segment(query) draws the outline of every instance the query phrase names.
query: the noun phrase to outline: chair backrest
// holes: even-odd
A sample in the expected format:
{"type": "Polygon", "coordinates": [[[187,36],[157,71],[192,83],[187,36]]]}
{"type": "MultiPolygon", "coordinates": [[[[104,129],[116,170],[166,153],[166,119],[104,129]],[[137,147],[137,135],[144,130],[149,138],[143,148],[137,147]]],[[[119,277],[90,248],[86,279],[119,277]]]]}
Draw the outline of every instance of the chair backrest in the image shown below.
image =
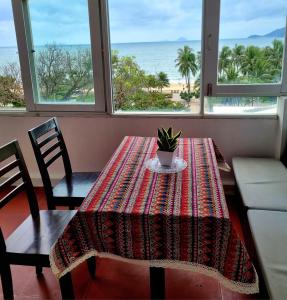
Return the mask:
{"type": "Polygon", "coordinates": [[[0,209],[4,207],[8,203],[18,194],[23,191],[25,191],[29,202],[30,212],[33,217],[39,217],[39,211],[37,199],[34,190],[20,147],[17,140],[15,140],[1,147],[0,148],[0,166],[1,164],[0,173],[0,209]]]}
{"type": "MultiPolygon", "coordinates": [[[[0,148],[0,191],[0,210],[6,205],[17,195],[23,191],[26,192],[32,217],[35,219],[39,216],[39,209],[37,200],[31,180],[20,148],[18,142],[15,140],[1,147],[0,148]]],[[[2,232],[0,227],[0,252],[5,251],[5,243],[2,232]]]]}
{"type": "Polygon", "coordinates": [[[28,131],[37,162],[41,175],[46,195],[48,202],[52,201],[52,197],[53,193],[51,180],[48,169],[58,158],[62,158],[64,166],[66,178],[69,180],[72,174],[72,170],[69,157],[65,143],[59,126],[56,118],[53,118],[40,125],[28,131]]]}
{"type": "MultiPolygon", "coordinates": [[[[39,215],[39,208],[36,195],[26,166],[22,152],[18,143],[19,142],[15,140],[1,147],[0,148],[0,209],[6,205],[15,197],[21,192],[25,191],[28,199],[31,214],[33,219],[37,222],[39,215]]],[[[6,244],[1,227],[0,228],[0,256],[1,260],[5,260],[6,244]]]]}

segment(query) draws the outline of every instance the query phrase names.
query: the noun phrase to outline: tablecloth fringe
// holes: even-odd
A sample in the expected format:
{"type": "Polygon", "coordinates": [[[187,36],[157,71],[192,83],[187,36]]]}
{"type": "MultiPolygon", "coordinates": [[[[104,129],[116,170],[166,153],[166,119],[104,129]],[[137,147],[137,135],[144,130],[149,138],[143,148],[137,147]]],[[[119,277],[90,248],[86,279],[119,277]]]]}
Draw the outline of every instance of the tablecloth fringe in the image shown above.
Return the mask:
{"type": "Polygon", "coordinates": [[[59,279],[66,274],[71,271],[89,258],[93,256],[97,256],[103,258],[108,258],[128,263],[151,267],[173,268],[195,272],[203,274],[216,279],[226,288],[235,292],[246,294],[254,294],[259,292],[259,284],[258,277],[257,273],[255,269],[254,270],[256,277],[255,283],[243,283],[230,280],[226,278],[217,270],[213,268],[199,264],[191,262],[184,261],[166,260],[141,260],[125,258],[111,253],[100,252],[93,250],[87,253],[81,257],[77,259],[67,268],[61,272],[57,267],[54,261],[53,255],[50,255],[50,262],[51,268],[56,277],[59,279]]]}

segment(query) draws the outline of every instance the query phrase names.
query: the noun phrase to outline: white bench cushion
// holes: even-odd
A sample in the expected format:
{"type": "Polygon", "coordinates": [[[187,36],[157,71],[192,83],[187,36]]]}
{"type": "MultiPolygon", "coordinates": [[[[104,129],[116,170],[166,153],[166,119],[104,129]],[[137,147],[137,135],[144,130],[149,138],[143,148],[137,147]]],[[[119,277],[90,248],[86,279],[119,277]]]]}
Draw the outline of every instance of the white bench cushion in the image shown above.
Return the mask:
{"type": "Polygon", "coordinates": [[[283,164],[278,160],[273,159],[269,158],[253,158],[235,157],[232,161],[234,173],[236,178],[236,181],[242,183],[259,183],[268,182],[287,181],[287,170],[283,164]]]}
{"type": "Polygon", "coordinates": [[[256,210],[248,210],[248,218],[251,230],[257,251],[262,268],[263,273],[269,293],[272,299],[278,300],[287,299],[287,212],[256,210]]]}
{"type": "Polygon", "coordinates": [[[287,211],[287,170],[283,164],[279,161],[274,159],[254,158],[233,158],[233,167],[237,184],[245,207],[257,209],[278,210],[287,211]]]}
{"type": "Polygon", "coordinates": [[[265,182],[263,183],[238,183],[238,185],[244,205],[248,208],[261,209],[272,210],[287,211],[287,182],[265,182]]]}

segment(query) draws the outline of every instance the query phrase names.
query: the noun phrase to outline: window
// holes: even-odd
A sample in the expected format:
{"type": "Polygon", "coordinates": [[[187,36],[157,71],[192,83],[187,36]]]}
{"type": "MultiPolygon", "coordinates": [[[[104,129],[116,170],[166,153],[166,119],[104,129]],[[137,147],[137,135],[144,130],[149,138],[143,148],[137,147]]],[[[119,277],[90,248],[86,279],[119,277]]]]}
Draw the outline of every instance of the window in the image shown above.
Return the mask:
{"type": "Polygon", "coordinates": [[[0,110],[15,109],[24,108],[25,106],[23,89],[21,75],[18,53],[16,39],[13,17],[12,11],[11,0],[2,0],[0,3],[0,110]]]}
{"type": "MultiPolygon", "coordinates": [[[[258,2],[251,0],[247,1],[219,0],[211,1],[207,0],[205,12],[205,40],[206,44],[205,51],[204,67],[206,71],[204,74],[204,96],[220,97],[214,103],[223,107],[226,99],[238,99],[242,96],[242,99],[258,99],[253,102],[253,110],[246,110],[252,113],[265,107],[267,97],[274,99],[279,96],[284,94],[286,87],[286,75],[283,61],[287,59],[284,53],[286,46],[285,39],[285,35],[287,4],[282,1],[262,1],[258,6],[258,2]],[[211,10],[214,16],[208,20],[207,14],[209,17],[211,10]]],[[[229,108],[230,113],[234,115],[234,109],[229,108]]],[[[242,107],[237,110],[238,113],[242,113],[242,107]]],[[[227,114],[229,106],[226,106],[225,110],[227,114]]],[[[241,105],[247,101],[241,100],[241,105]]],[[[210,105],[205,105],[206,109],[210,105]]],[[[229,104],[233,101],[227,101],[229,104]]],[[[214,102],[213,98],[210,102],[214,102]]]]}
{"type": "Polygon", "coordinates": [[[111,41],[111,57],[114,111],[119,112],[139,111],[162,112],[175,112],[200,113],[200,85],[202,4],[202,0],[188,1],[152,1],[140,0],[136,1],[120,0],[109,0],[110,35],[111,41]]]}
{"type": "Polygon", "coordinates": [[[38,92],[38,103],[88,104],[95,102],[93,73],[89,25],[87,0],[75,0],[47,1],[29,0],[29,9],[33,43],[34,62],[38,92]]]}
{"type": "Polygon", "coordinates": [[[221,0],[220,11],[219,45],[218,74],[217,78],[219,84],[245,84],[280,83],[282,78],[282,62],[283,58],[285,30],[287,6],[287,2],[280,2],[280,7],[273,5],[268,1],[261,1],[259,6],[258,2],[247,0],[237,1],[225,0],[221,0]]]}
{"type": "MultiPolygon", "coordinates": [[[[12,6],[22,75],[22,84],[19,76],[5,76],[11,80],[13,86],[7,90],[9,95],[17,92],[16,101],[4,105],[11,107],[25,104],[28,111],[91,111],[113,114],[133,114],[138,113],[203,115],[208,114],[254,114],[258,115],[277,114],[277,98],[287,94],[287,63],[286,24],[287,2],[279,0],[267,1],[245,0],[194,0],[190,1],[174,0],[136,0],[12,0],[12,6]]],[[[7,33],[14,25],[9,22],[0,27],[0,46],[16,46],[16,41],[7,33]],[[7,35],[12,43],[7,44],[7,35]]],[[[10,19],[6,9],[11,9],[10,0],[1,1],[0,23],[10,19]]],[[[8,50],[0,48],[0,65],[3,65],[8,50]]],[[[13,58],[12,63],[17,62],[16,48],[9,50],[13,58]]],[[[10,69],[10,74],[20,70],[14,63],[10,69]]],[[[6,81],[2,86],[8,87],[6,81]]]]}

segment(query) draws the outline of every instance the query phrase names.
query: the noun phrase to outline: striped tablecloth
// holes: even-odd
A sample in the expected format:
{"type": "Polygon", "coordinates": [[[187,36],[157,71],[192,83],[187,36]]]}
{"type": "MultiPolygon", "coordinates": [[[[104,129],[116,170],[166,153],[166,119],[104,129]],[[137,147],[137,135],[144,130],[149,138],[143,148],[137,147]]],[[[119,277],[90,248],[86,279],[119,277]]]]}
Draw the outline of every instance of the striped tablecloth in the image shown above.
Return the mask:
{"type": "Polygon", "coordinates": [[[242,242],[234,230],[230,221],[218,167],[218,161],[222,164],[224,159],[210,138],[180,138],[176,155],[187,162],[187,168],[182,172],[175,174],[163,174],[153,173],[145,167],[145,162],[156,155],[157,146],[155,137],[124,137],[124,139],[106,166],[92,189],[75,216],[51,250],[50,259],[52,269],[55,274],[59,278],[74,268],[83,261],[92,256],[108,257],[125,261],[159,267],[179,268],[204,273],[216,278],[228,288],[243,293],[258,293],[258,281],[256,272],[242,242]]]}

